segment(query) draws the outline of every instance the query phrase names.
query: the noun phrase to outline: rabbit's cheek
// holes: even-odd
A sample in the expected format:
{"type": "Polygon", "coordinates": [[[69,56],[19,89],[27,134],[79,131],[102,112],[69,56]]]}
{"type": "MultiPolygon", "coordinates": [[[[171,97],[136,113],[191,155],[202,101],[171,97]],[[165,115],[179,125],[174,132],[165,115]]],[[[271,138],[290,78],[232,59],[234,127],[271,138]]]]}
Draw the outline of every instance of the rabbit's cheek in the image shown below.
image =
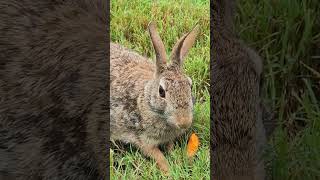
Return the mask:
{"type": "Polygon", "coordinates": [[[166,104],[167,104],[165,100],[163,99],[159,99],[157,103],[156,102],[157,106],[157,109],[162,111],[163,112],[167,111],[166,110],[166,104]]]}
{"type": "Polygon", "coordinates": [[[165,113],[169,115],[172,115],[175,111],[175,110],[174,106],[170,103],[166,103],[165,108],[165,113]]]}
{"type": "Polygon", "coordinates": [[[150,100],[149,104],[151,107],[151,108],[156,110],[160,112],[164,112],[166,108],[166,104],[167,104],[165,99],[157,97],[158,96],[152,96],[151,98],[151,102],[150,100]]]}

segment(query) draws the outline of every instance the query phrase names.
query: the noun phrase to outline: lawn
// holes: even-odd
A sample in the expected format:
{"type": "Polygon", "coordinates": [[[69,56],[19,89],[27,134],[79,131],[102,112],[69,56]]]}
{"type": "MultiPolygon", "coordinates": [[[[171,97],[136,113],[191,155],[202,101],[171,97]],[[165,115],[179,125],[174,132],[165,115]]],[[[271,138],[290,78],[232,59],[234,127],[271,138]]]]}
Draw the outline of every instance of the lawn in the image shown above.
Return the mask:
{"type": "Polygon", "coordinates": [[[274,180],[313,180],[320,179],[320,109],[319,105],[320,99],[320,11],[320,5],[318,0],[263,0],[259,1],[253,0],[239,0],[238,5],[236,19],[236,29],[242,39],[257,50],[264,61],[264,69],[263,96],[265,100],[276,113],[278,127],[270,141],[270,148],[267,157],[270,161],[269,170],[274,180]]]}
{"type": "Polygon", "coordinates": [[[193,93],[197,100],[195,107],[194,123],[191,130],[187,134],[177,141],[173,152],[164,154],[170,163],[170,176],[164,176],[158,169],[154,161],[150,159],[146,159],[140,152],[131,146],[124,148],[118,148],[115,145],[111,150],[111,179],[194,179],[198,180],[205,179],[209,179],[210,169],[210,155],[209,151],[210,129],[210,111],[209,86],[210,79],[209,75],[210,49],[210,41],[209,30],[210,26],[209,1],[199,0],[191,0],[171,1],[161,0],[157,1],[145,0],[133,0],[129,1],[121,0],[111,0],[111,40],[134,50],[147,57],[154,59],[155,55],[149,36],[147,29],[147,25],[151,20],[157,23],[158,30],[166,48],[167,53],[169,55],[174,44],[183,34],[188,32],[198,23],[200,26],[200,32],[198,37],[196,43],[190,51],[185,61],[184,67],[185,71],[193,80],[193,93]],[[191,132],[196,132],[200,139],[200,148],[196,155],[193,159],[188,159],[186,155],[186,144],[191,132]]]}

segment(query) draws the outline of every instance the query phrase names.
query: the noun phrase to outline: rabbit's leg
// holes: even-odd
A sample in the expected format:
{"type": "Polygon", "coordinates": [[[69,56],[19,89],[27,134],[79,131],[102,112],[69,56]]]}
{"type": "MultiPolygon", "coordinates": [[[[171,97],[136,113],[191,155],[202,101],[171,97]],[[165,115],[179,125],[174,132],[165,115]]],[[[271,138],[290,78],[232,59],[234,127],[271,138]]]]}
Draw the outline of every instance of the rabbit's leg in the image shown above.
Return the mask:
{"type": "Polygon", "coordinates": [[[166,173],[169,171],[169,166],[167,161],[165,157],[158,147],[153,145],[145,144],[141,143],[137,143],[138,146],[143,153],[144,154],[149,157],[153,158],[156,162],[159,168],[166,173]]]}
{"type": "Polygon", "coordinates": [[[169,142],[166,146],[166,148],[167,152],[171,152],[172,151],[174,147],[174,143],[173,142],[169,142]]]}

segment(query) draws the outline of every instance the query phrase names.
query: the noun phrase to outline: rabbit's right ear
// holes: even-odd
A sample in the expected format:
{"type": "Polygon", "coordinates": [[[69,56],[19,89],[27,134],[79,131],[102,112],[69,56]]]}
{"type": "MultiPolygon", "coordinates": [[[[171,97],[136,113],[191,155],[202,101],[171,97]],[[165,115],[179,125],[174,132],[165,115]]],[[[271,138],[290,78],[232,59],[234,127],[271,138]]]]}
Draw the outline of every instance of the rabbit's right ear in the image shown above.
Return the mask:
{"type": "Polygon", "coordinates": [[[158,33],[157,34],[156,26],[154,22],[150,22],[148,26],[149,32],[152,42],[156,55],[156,63],[157,73],[158,75],[162,73],[166,66],[166,61],[167,61],[165,48],[163,43],[158,33]]]}
{"type": "Polygon", "coordinates": [[[189,50],[193,45],[195,41],[199,30],[199,26],[197,25],[196,25],[191,32],[188,33],[181,37],[177,42],[173,48],[171,56],[172,63],[178,66],[179,67],[181,67],[183,59],[184,59],[187,54],[189,50]]]}

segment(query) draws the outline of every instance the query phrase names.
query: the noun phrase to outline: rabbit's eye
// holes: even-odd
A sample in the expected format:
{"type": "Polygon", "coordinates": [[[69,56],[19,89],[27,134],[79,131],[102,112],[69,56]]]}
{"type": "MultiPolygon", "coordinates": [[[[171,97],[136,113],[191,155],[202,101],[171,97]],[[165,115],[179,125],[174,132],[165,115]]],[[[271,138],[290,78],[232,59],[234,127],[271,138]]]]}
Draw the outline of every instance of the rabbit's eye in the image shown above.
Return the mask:
{"type": "Polygon", "coordinates": [[[161,85],[160,85],[159,89],[159,93],[160,97],[165,98],[165,91],[161,85]]]}

